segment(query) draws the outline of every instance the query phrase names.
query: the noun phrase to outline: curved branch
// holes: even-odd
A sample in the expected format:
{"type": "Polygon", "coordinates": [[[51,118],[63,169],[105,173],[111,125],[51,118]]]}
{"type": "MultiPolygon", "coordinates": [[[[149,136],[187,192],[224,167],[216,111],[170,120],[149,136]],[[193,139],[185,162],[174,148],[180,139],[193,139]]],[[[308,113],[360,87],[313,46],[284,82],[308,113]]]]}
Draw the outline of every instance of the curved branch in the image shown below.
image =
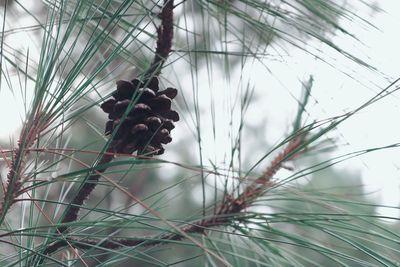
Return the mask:
{"type": "MultiPolygon", "coordinates": [[[[225,196],[216,214],[205,220],[200,220],[185,226],[181,228],[182,232],[187,233],[197,233],[201,234],[210,228],[229,224],[238,219],[238,215],[244,215],[243,210],[250,206],[253,200],[262,195],[265,190],[274,185],[271,181],[272,175],[276,173],[282,166],[284,162],[292,160],[304,151],[301,146],[305,140],[298,137],[291,140],[282,152],[278,154],[267,168],[263,175],[253,183],[247,186],[239,196],[235,198],[230,195],[225,196]]],[[[128,238],[124,239],[118,238],[110,238],[106,240],[86,239],[68,238],[54,242],[47,247],[44,254],[50,254],[70,244],[78,248],[85,249],[96,248],[117,249],[123,247],[132,247],[140,245],[147,246],[152,246],[164,243],[170,241],[180,240],[185,238],[181,233],[170,233],[157,238],[140,238],[134,239],[128,238]]]]}

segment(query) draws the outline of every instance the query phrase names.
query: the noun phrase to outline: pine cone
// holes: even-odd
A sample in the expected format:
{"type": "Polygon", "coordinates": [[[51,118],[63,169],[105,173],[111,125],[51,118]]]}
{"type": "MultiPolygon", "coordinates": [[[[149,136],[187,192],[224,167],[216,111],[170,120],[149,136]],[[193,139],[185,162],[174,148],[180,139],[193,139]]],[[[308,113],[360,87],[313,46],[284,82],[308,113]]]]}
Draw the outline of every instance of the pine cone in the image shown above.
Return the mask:
{"type": "Polygon", "coordinates": [[[115,133],[113,141],[111,145],[116,153],[123,153],[130,154],[136,151],[138,155],[158,155],[163,154],[164,150],[162,144],[167,144],[172,141],[170,131],[175,127],[173,123],[179,120],[179,116],[177,112],[171,109],[171,100],[177,96],[177,89],[173,88],[168,88],[159,92],[159,82],[157,76],[150,79],[142,82],[137,79],[130,81],[117,80],[117,90],[112,93],[113,98],[104,102],[101,106],[104,112],[108,113],[109,120],[106,122],[105,133],[107,135],[111,134],[119,127],[118,131],[115,133]],[[132,108],[122,124],[121,119],[130,104],[132,97],[136,104],[132,108]]]}

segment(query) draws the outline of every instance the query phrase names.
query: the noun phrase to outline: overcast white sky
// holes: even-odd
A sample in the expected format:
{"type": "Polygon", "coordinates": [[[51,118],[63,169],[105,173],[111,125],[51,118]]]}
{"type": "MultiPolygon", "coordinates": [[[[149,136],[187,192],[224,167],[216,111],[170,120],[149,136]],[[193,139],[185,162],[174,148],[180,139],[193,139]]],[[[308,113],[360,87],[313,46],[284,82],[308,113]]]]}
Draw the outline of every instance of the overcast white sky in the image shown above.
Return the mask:
{"type": "MultiPolygon", "coordinates": [[[[379,7],[387,12],[375,13],[369,21],[380,30],[368,29],[360,24],[358,28],[354,26],[349,30],[357,36],[364,45],[350,41],[339,36],[334,38],[334,42],[345,49],[364,59],[378,69],[380,73],[372,72],[360,67],[356,67],[345,60],[341,59],[336,62],[340,70],[350,68],[345,72],[351,74],[350,78],[322,62],[313,59],[296,50],[291,51],[295,54],[286,65],[276,63],[273,67],[281,73],[274,73],[279,77],[291,77],[280,81],[285,84],[285,88],[298,88],[298,79],[306,79],[311,73],[315,79],[312,96],[318,102],[310,103],[308,110],[313,118],[321,119],[344,113],[353,109],[379,92],[391,82],[400,77],[400,54],[398,50],[400,46],[400,17],[398,13],[400,9],[400,0],[384,0],[379,2],[379,7]]],[[[400,114],[400,94],[396,93],[362,111],[339,127],[337,132],[342,140],[338,143],[349,143],[349,146],[342,146],[332,155],[334,156],[369,148],[383,146],[400,142],[400,124],[395,120],[400,114]]],[[[365,183],[369,185],[370,191],[379,190],[374,195],[382,204],[399,207],[400,201],[400,148],[369,153],[365,156],[351,160],[337,166],[339,168],[343,168],[361,173],[365,183]]],[[[277,110],[284,105],[285,97],[276,98],[268,103],[274,106],[269,110],[277,110]]],[[[387,215],[399,217],[398,210],[380,210],[387,215]]],[[[278,112],[269,118],[280,118],[275,123],[282,126],[288,121],[282,121],[281,117],[278,112]]],[[[324,53],[331,54],[333,58],[337,58],[337,53],[328,49],[324,49],[324,53]]],[[[366,8],[360,8],[358,14],[363,17],[366,8]]],[[[278,132],[270,138],[278,138],[280,133],[278,132]]],[[[354,4],[358,1],[347,1],[354,4]]],[[[275,130],[280,127],[270,127],[275,130]]]]}

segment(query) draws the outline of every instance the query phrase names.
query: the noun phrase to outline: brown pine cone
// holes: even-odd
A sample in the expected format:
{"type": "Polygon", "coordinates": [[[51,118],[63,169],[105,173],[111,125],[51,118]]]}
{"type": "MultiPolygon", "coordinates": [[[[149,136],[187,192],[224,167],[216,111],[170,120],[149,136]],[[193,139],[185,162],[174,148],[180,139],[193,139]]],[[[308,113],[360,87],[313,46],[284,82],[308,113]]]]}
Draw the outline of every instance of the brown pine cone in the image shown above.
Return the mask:
{"type": "Polygon", "coordinates": [[[148,80],[141,82],[138,78],[131,81],[117,81],[117,90],[112,93],[113,98],[106,101],[101,105],[102,110],[110,115],[105,128],[105,134],[110,136],[119,127],[117,132],[115,133],[112,145],[116,153],[123,153],[130,154],[136,151],[138,155],[146,155],[150,156],[163,154],[164,150],[162,144],[167,144],[172,141],[170,131],[175,127],[173,123],[179,120],[179,114],[171,108],[172,99],[176,97],[177,93],[177,89],[173,88],[168,88],[159,92],[159,81],[156,76],[148,80]],[[126,111],[132,100],[135,103],[121,124],[122,116],[126,111]]]}

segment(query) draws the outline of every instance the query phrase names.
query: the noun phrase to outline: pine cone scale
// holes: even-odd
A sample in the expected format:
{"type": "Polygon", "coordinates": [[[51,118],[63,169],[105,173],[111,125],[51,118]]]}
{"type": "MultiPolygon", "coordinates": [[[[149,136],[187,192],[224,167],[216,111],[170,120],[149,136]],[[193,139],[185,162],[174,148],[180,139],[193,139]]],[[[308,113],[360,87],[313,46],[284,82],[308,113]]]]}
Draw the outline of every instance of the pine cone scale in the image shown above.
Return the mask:
{"type": "Polygon", "coordinates": [[[101,106],[102,110],[110,115],[105,128],[105,134],[110,135],[119,127],[118,132],[114,133],[113,146],[116,153],[125,153],[130,154],[136,151],[138,155],[160,155],[164,153],[163,144],[168,144],[173,140],[169,132],[175,128],[174,122],[179,121],[179,114],[175,111],[171,109],[172,101],[177,95],[177,90],[174,88],[168,88],[159,92],[159,81],[156,76],[148,80],[140,81],[138,78],[131,81],[117,81],[117,89],[112,93],[113,99],[106,100],[101,106]],[[135,101],[136,103],[129,112],[128,116],[121,122],[123,114],[126,113],[131,101],[135,101]]]}

